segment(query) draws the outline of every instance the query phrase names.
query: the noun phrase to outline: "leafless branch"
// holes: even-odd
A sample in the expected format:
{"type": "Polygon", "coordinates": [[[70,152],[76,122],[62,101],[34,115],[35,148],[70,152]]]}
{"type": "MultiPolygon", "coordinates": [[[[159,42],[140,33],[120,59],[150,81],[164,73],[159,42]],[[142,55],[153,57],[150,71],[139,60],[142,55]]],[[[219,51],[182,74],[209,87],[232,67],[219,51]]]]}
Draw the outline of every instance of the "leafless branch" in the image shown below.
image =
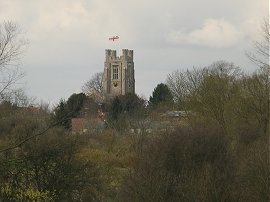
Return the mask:
{"type": "Polygon", "coordinates": [[[8,94],[14,87],[17,83],[25,74],[18,68],[21,57],[25,51],[27,45],[27,41],[23,37],[23,33],[16,24],[8,21],[9,22],[3,22],[0,26],[0,101],[8,95],[8,94]]]}
{"type": "Polygon", "coordinates": [[[94,74],[89,81],[88,81],[82,86],[82,90],[86,95],[91,97],[97,102],[101,102],[103,98],[102,94],[103,88],[102,81],[103,77],[103,73],[101,72],[94,74]]]}
{"type": "Polygon", "coordinates": [[[269,68],[269,41],[270,35],[269,30],[270,26],[269,23],[269,19],[265,19],[261,27],[261,32],[262,40],[258,41],[254,41],[253,44],[254,50],[252,51],[247,51],[246,54],[249,59],[254,63],[260,67],[263,67],[268,66],[269,68]]]}
{"type": "Polygon", "coordinates": [[[26,40],[22,38],[22,33],[18,26],[15,24],[11,22],[4,22],[0,27],[0,69],[7,66],[12,65],[17,65],[23,53],[24,53],[27,42],[26,40]]]}

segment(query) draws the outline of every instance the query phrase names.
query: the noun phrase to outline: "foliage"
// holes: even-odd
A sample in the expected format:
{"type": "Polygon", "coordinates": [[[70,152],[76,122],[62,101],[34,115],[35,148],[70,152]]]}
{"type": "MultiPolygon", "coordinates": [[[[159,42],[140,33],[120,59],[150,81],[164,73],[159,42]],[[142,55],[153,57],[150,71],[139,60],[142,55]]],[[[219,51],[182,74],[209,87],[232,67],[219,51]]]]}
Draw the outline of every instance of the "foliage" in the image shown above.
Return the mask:
{"type": "Polygon", "coordinates": [[[233,159],[228,150],[227,143],[223,135],[217,131],[212,131],[203,127],[198,127],[193,129],[189,128],[180,128],[171,134],[163,134],[152,141],[144,149],[144,151],[135,164],[134,169],[127,177],[120,193],[120,201],[232,201],[233,198],[231,185],[234,178],[234,167],[232,161],[233,159]]]}
{"type": "Polygon", "coordinates": [[[113,99],[110,109],[110,113],[109,111],[111,118],[116,120],[118,117],[123,111],[123,105],[119,97],[117,96],[113,99]]]}
{"type": "MultiPolygon", "coordinates": [[[[12,201],[16,200],[23,201],[64,201],[68,200],[77,201],[97,201],[101,199],[100,191],[102,189],[99,171],[95,163],[81,159],[76,156],[79,150],[79,137],[69,134],[62,129],[56,128],[48,130],[46,134],[30,139],[26,142],[16,149],[0,153],[0,198],[4,201],[12,201]]],[[[1,131],[0,147],[5,147],[8,145],[13,145],[47,127],[48,115],[41,112],[33,112],[20,108],[18,109],[10,109],[13,113],[6,111],[4,116],[0,120],[0,124],[5,123],[5,130],[1,131]]]]}
{"type": "Polygon", "coordinates": [[[117,96],[113,99],[109,105],[108,114],[109,112],[108,119],[109,120],[107,120],[109,124],[113,124],[115,128],[116,127],[121,125],[123,126],[125,125],[127,120],[131,118],[135,118],[139,117],[141,118],[145,116],[145,101],[141,98],[140,98],[135,94],[128,93],[128,94],[120,96],[117,96]]]}
{"type": "Polygon", "coordinates": [[[0,195],[0,200],[3,201],[53,201],[54,197],[55,196],[50,197],[49,194],[49,192],[41,192],[37,190],[27,189],[29,190],[23,190],[19,189],[14,192],[15,190],[8,184],[1,186],[0,195]]]}
{"type": "Polygon", "coordinates": [[[169,105],[173,103],[173,98],[171,93],[167,85],[162,83],[161,83],[157,85],[149,99],[149,104],[152,106],[157,106],[163,104],[169,105]]]}
{"type": "Polygon", "coordinates": [[[58,125],[63,127],[67,129],[71,128],[71,119],[78,116],[87,98],[85,94],[84,93],[81,93],[77,94],[73,94],[69,97],[67,101],[65,101],[61,99],[59,103],[54,110],[53,119],[58,125]]]}
{"type": "Polygon", "coordinates": [[[242,123],[245,123],[245,128],[248,128],[248,126],[252,126],[258,133],[265,136],[265,135],[269,134],[269,120],[270,114],[269,110],[270,106],[270,99],[269,95],[270,91],[269,80],[268,82],[269,76],[269,72],[268,72],[261,69],[251,75],[248,75],[242,78],[240,82],[241,88],[241,93],[239,94],[240,98],[237,103],[235,111],[242,123]]]}
{"type": "MultiPolygon", "coordinates": [[[[241,145],[238,149],[238,157],[237,161],[238,167],[237,165],[239,176],[235,188],[240,201],[245,201],[249,202],[256,201],[270,201],[270,178],[269,155],[269,151],[268,136],[263,136],[265,137],[260,137],[255,140],[251,138],[248,142],[243,140],[241,145]]],[[[245,139],[249,138],[250,137],[245,137],[245,139]]]]}
{"type": "Polygon", "coordinates": [[[269,148],[268,144],[269,138],[269,72],[267,68],[261,68],[252,74],[244,74],[239,67],[224,61],[218,61],[202,69],[195,68],[191,71],[181,72],[180,77],[169,78],[174,91],[175,100],[181,104],[181,108],[188,112],[185,117],[181,117],[182,126],[171,133],[163,129],[160,136],[155,135],[142,148],[142,152],[137,153],[136,159],[129,175],[126,176],[119,195],[121,201],[268,201],[270,197],[269,181],[270,177],[269,162],[269,148]],[[178,82],[177,78],[184,79],[178,82]]]}
{"type": "MultiPolygon", "coordinates": [[[[106,106],[110,113],[106,118],[110,127],[105,128],[98,134],[91,131],[78,136],[73,135],[62,128],[53,127],[41,136],[30,139],[15,149],[0,153],[0,200],[7,201],[131,201],[268,201],[270,194],[269,186],[270,178],[268,145],[269,99],[268,72],[261,69],[251,74],[245,74],[233,64],[219,61],[210,65],[202,70],[194,69],[195,72],[200,72],[197,82],[184,97],[183,109],[190,112],[186,116],[173,120],[179,122],[180,127],[176,129],[168,117],[170,127],[165,127],[158,121],[154,123],[148,113],[144,100],[133,94],[117,97],[106,106]],[[149,125],[160,124],[150,130],[149,125]]],[[[45,129],[51,121],[48,112],[41,109],[34,111],[27,107],[20,107],[10,102],[3,102],[0,106],[0,148],[6,148],[19,142],[45,129]]],[[[93,100],[84,99],[84,95],[74,95],[67,101],[62,101],[58,106],[58,118],[63,122],[61,118],[71,111],[73,116],[78,116],[83,107],[96,109],[93,100]]]]}
{"type": "Polygon", "coordinates": [[[238,96],[239,92],[239,88],[237,84],[237,80],[240,76],[240,69],[232,64],[223,61],[219,61],[214,63],[204,70],[204,75],[197,89],[193,93],[189,95],[186,107],[196,113],[197,116],[201,116],[206,118],[210,121],[213,121],[217,124],[222,128],[225,133],[229,129],[227,128],[229,124],[230,126],[231,116],[230,111],[236,96],[238,96]]]}
{"type": "Polygon", "coordinates": [[[264,41],[255,42],[254,52],[248,54],[249,58],[259,66],[258,70],[251,74],[244,74],[240,68],[226,61],[218,61],[206,67],[189,70],[179,70],[168,75],[167,84],[158,84],[149,100],[150,108],[146,107],[145,101],[134,94],[115,97],[110,103],[106,103],[106,119],[108,126],[97,133],[90,130],[84,134],[76,135],[62,128],[70,128],[71,117],[83,116],[91,119],[99,107],[95,94],[102,91],[95,90],[95,84],[102,88],[102,83],[92,83],[101,81],[101,74],[97,74],[83,87],[88,87],[90,99],[83,93],[71,95],[67,101],[61,100],[54,110],[52,119],[47,109],[29,107],[29,100],[22,91],[10,90],[14,82],[19,78],[17,72],[10,71],[10,67],[16,63],[25,44],[20,44],[17,37],[21,36],[13,23],[5,23],[0,28],[0,60],[0,72],[4,79],[0,88],[0,201],[248,201],[270,201],[269,132],[270,102],[268,50],[269,32],[269,24],[265,24],[264,41]],[[167,125],[163,125],[161,109],[171,109],[175,102],[184,113],[178,118],[166,117],[167,125]],[[19,51],[3,59],[3,55],[11,53],[6,50],[19,51]],[[4,47],[2,42],[10,39],[11,43],[4,47]],[[152,120],[154,112],[159,118],[152,120]],[[5,74],[4,69],[9,71],[5,74]]]}

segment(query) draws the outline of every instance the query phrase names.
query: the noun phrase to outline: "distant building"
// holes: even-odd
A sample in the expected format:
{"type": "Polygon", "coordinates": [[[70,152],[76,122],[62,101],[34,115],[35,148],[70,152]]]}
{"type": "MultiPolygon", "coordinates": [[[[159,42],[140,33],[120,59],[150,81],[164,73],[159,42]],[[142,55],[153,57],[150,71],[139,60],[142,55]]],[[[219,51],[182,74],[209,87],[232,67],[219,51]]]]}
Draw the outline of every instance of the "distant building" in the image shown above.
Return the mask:
{"type": "Polygon", "coordinates": [[[109,50],[105,50],[105,61],[104,65],[103,84],[103,93],[106,99],[109,99],[114,97],[118,95],[124,95],[128,93],[135,93],[135,84],[134,69],[133,54],[133,50],[123,49],[122,52],[122,56],[118,57],[116,54],[116,50],[111,50],[107,49],[109,50]]]}
{"type": "Polygon", "coordinates": [[[98,116],[96,118],[82,117],[72,118],[71,122],[71,126],[72,132],[77,133],[82,133],[94,131],[99,131],[103,130],[105,126],[105,122],[104,115],[102,112],[98,112],[98,116]]]}

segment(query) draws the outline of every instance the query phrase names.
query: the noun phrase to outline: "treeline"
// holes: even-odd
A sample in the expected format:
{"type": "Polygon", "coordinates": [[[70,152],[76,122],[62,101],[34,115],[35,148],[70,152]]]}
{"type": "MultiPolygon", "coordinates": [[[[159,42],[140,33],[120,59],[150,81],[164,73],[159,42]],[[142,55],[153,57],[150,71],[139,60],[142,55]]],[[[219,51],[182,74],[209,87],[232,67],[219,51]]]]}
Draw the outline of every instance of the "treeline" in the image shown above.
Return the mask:
{"type": "Polygon", "coordinates": [[[148,141],[136,158],[133,169],[125,179],[120,195],[121,201],[269,201],[270,193],[269,143],[269,67],[262,68],[251,75],[247,75],[239,68],[230,63],[219,61],[205,68],[174,72],[168,76],[167,82],[174,96],[174,101],[178,108],[187,112],[183,126],[178,127],[174,132],[163,132],[148,141]]]}
{"type": "Polygon", "coordinates": [[[92,100],[88,100],[84,94],[74,94],[66,101],[62,100],[52,111],[39,107],[19,106],[10,102],[1,101],[0,110],[0,200],[5,201],[269,201],[270,170],[269,161],[269,67],[263,67],[251,74],[246,74],[238,66],[220,60],[204,68],[176,71],[168,75],[166,84],[158,84],[148,102],[143,99],[131,94],[114,98],[106,106],[104,110],[108,112],[105,127],[98,131],[90,130],[83,134],[73,134],[70,129],[70,119],[79,115],[87,99],[89,114],[95,114],[99,106],[92,100]],[[186,115],[178,119],[161,116],[168,110],[184,111],[186,115]],[[153,123],[162,123],[165,118],[169,124],[152,128],[153,123]],[[176,126],[168,127],[172,121],[180,123],[176,126]],[[140,130],[131,132],[131,128],[140,130]]]}

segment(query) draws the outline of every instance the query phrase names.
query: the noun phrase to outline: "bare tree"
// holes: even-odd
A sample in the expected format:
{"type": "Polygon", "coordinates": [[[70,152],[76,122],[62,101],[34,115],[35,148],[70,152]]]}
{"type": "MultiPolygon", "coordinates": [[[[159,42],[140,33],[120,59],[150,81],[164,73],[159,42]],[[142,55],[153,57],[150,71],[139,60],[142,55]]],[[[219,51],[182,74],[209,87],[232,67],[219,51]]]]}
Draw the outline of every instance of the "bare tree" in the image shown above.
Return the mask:
{"type": "Polygon", "coordinates": [[[268,165],[270,165],[270,128],[270,119],[269,121],[270,113],[270,74],[269,55],[270,57],[269,50],[269,43],[270,35],[269,31],[270,27],[269,22],[269,17],[267,17],[262,24],[261,29],[261,37],[262,37],[261,41],[254,41],[253,44],[254,50],[246,53],[247,57],[253,62],[260,67],[260,72],[262,76],[257,79],[261,85],[261,89],[263,89],[264,90],[263,95],[264,93],[266,99],[263,100],[266,104],[263,109],[263,112],[266,112],[266,118],[264,119],[266,124],[264,128],[265,134],[268,134],[268,141],[269,149],[268,147],[269,152],[268,165]]]}
{"type": "Polygon", "coordinates": [[[188,96],[190,95],[198,88],[202,81],[206,72],[206,69],[198,69],[194,68],[191,70],[177,70],[173,72],[167,76],[166,83],[168,86],[174,97],[174,99],[180,106],[182,108],[188,96]]]}
{"type": "Polygon", "coordinates": [[[17,81],[25,75],[19,69],[20,60],[26,48],[27,42],[24,38],[22,32],[17,25],[11,22],[3,22],[0,26],[0,101],[6,98],[7,93],[15,90],[12,88],[16,85],[17,81]]]}
{"type": "Polygon", "coordinates": [[[270,27],[269,23],[269,19],[265,19],[262,24],[261,27],[261,40],[259,41],[253,41],[253,45],[254,49],[253,51],[246,52],[246,54],[249,59],[260,67],[268,67],[269,69],[269,43],[270,35],[269,31],[270,27]]]}
{"type": "Polygon", "coordinates": [[[103,87],[102,82],[103,76],[103,72],[101,72],[94,74],[91,78],[91,79],[86,82],[82,87],[82,91],[88,96],[92,97],[98,103],[103,101],[103,93],[102,95],[103,87]]]}

